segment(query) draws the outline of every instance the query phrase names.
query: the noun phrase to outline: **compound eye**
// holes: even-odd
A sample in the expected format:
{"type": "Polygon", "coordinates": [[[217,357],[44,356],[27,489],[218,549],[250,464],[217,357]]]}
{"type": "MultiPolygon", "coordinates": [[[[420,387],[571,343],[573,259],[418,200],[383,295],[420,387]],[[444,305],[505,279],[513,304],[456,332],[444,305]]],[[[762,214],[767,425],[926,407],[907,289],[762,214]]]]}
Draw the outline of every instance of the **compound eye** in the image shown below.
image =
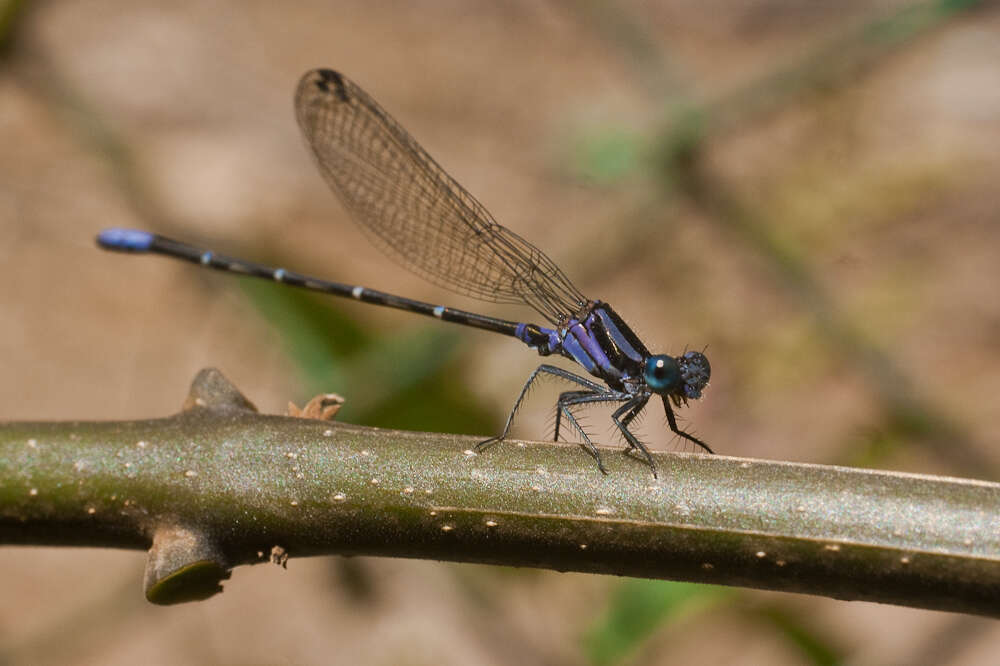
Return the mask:
{"type": "Polygon", "coordinates": [[[653,355],[646,360],[643,375],[647,386],[654,392],[661,395],[666,395],[677,391],[681,383],[681,371],[677,360],[667,355],[653,355]]]}

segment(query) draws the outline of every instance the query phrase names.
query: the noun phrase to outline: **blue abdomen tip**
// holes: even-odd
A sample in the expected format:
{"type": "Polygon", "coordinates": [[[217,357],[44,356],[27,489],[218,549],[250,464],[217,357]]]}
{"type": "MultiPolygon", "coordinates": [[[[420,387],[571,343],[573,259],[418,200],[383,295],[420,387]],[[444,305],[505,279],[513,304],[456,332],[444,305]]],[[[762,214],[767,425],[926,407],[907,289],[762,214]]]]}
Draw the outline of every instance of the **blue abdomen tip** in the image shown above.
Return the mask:
{"type": "Polygon", "coordinates": [[[148,250],[154,242],[154,235],[148,232],[134,229],[110,228],[100,232],[97,237],[97,242],[102,248],[114,250],[139,252],[148,250]]]}

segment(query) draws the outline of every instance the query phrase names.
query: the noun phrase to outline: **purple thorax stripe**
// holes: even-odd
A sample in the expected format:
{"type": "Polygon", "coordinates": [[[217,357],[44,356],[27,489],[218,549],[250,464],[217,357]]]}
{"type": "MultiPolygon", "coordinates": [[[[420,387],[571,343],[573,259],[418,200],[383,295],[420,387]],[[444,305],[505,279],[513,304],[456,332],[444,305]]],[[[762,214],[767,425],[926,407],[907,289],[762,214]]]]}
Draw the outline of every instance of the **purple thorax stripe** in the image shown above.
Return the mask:
{"type": "Polygon", "coordinates": [[[583,367],[591,374],[595,374],[597,367],[595,358],[590,354],[585,342],[587,337],[586,332],[580,323],[571,320],[570,325],[562,341],[562,346],[565,351],[569,353],[574,360],[583,367]]]}
{"type": "MultiPolygon", "coordinates": [[[[561,351],[568,355],[590,374],[603,378],[620,378],[622,374],[621,370],[613,365],[593,334],[586,326],[572,318],[565,329],[555,330],[542,327],[538,327],[542,333],[548,336],[548,353],[555,353],[561,351]]],[[[526,324],[519,324],[515,331],[515,336],[523,342],[530,344],[526,324]]],[[[585,321],[592,324],[594,315],[590,314],[585,321]]],[[[632,348],[624,343],[629,350],[632,348]]],[[[614,331],[619,331],[615,326],[614,331]]]]}
{"type": "MultiPolygon", "coordinates": [[[[590,373],[600,377],[612,376],[616,377],[621,375],[620,370],[614,367],[606,354],[590,330],[584,324],[571,320],[566,334],[563,340],[563,347],[572,355],[574,359],[590,373]]],[[[591,316],[586,320],[588,323],[593,321],[591,316]]]]}
{"type": "Polygon", "coordinates": [[[593,323],[594,312],[587,317],[583,325],[579,325],[572,327],[572,333],[580,342],[583,347],[601,370],[604,373],[615,375],[620,375],[618,369],[613,366],[610,360],[605,352],[598,342],[589,326],[593,323]]]}
{"type": "Polygon", "coordinates": [[[596,316],[600,317],[601,322],[610,337],[625,356],[639,363],[644,362],[644,357],[635,349],[632,346],[605,310],[599,308],[592,313],[591,317],[596,316]]]}

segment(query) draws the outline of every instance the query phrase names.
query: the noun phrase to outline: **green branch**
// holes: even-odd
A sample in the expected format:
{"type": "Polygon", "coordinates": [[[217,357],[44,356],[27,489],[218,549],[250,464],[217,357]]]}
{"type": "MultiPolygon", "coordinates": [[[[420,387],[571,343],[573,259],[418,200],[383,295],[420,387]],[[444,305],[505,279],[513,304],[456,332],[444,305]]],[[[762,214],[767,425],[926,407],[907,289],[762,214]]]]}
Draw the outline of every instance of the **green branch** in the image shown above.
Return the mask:
{"type": "Polygon", "coordinates": [[[392,556],[487,563],[736,585],[1000,616],[1000,484],[950,478],[691,454],[656,454],[661,479],[655,480],[642,462],[610,451],[604,456],[610,475],[599,474],[590,457],[573,445],[509,441],[476,456],[473,438],[352,427],[321,420],[262,415],[215,370],[200,372],[181,414],[163,419],[125,422],[8,423],[0,425],[0,543],[114,547],[150,549],[146,578],[146,597],[159,604],[210,597],[233,566],[300,556],[331,554],[392,556]]]}

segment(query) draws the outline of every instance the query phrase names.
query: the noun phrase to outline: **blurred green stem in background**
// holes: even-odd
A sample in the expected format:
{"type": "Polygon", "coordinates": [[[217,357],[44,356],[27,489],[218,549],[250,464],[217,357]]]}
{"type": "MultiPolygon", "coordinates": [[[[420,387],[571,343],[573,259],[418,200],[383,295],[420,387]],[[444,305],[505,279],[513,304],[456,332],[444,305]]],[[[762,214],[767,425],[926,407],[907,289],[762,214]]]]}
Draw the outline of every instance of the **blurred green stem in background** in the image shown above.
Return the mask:
{"type": "Polygon", "coordinates": [[[718,603],[727,601],[735,592],[721,587],[670,581],[655,581],[630,579],[621,582],[610,600],[599,623],[585,636],[584,645],[590,661],[599,666],[618,663],[643,645],[660,625],[679,620],[709,609],[718,603]]]}

